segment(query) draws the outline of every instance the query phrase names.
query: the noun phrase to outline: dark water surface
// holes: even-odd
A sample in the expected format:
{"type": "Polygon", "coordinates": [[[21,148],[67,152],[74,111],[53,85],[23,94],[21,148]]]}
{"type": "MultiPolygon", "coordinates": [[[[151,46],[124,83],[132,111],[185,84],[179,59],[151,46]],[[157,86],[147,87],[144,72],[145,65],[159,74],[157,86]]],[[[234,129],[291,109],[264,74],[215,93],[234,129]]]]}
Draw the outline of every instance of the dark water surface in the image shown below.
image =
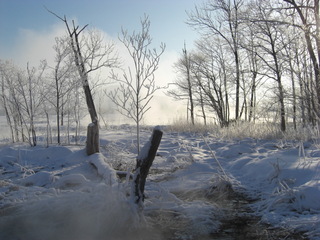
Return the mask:
{"type": "Polygon", "coordinates": [[[198,236],[196,235],[190,236],[186,236],[184,227],[187,227],[187,219],[183,219],[179,212],[164,212],[151,214],[151,217],[157,222],[161,217],[161,223],[166,222],[169,224],[161,225],[155,224],[157,229],[162,233],[162,239],[173,240],[207,240],[211,239],[220,240],[275,240],[283,239],[290,240],[304,240],[308,239],[300,232],[293,232],[290,230],[262,223],[261,218],[253,213],[249,206],[254,200],[247,199],[243,194],[239,194],[230,189],[221,196],[214,192],[209,193],[205,191],[198,191],[197,194],[184,193],[178,192],[174,193],[177,197],[185,201],[200,200],[210,202],[219,205],[223,210],[224,214],[220,220],[221,224],[217,232],[215,229],[211,234],[198,236]]]}

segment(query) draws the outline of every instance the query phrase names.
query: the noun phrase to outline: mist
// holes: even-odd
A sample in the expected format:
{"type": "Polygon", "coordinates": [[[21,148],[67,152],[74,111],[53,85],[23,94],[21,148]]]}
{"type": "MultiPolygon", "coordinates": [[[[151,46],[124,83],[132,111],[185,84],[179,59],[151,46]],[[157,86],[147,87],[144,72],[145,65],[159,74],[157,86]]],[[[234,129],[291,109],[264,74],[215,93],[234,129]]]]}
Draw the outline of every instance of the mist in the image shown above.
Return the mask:
{"type": "Polygon", "coordinates": [[[143,218],[140,218],[135,205],[130,203],[121,192],[117,190],[113,190],[108,186],[101,184],[85,191],[79,192],[72,191],[64,193],[58,193],[52,189],[52,196],[30,202],[25,202],[18,204],[18,207],[11,208],[4,213],[0,220],[0,239],[13,240],[17,239],[30,240],[41,240],[45,239],[50,240],[94,240],[111,239],[115,240],[138,239],[160,239],[160,235],[153,229],[147,226],[143,218]]]}
{"type": "MultiPolygon", "coordinates": [[[[53,47],[56,37],[60,37],[66,34],[65,26],[61,23],[54,24],[56,25],[49,26],[47,30],[43,32],[27,29],[20,29],[19,37],[15,41],[15,46],[14,51],[4,55],[3,59],[14,59],[14,64],[18,66],[22,69],[26,69],[27,63],[32,67],[37,67],[40,63],[40,61],[45,59],[49,66],[54,66],[55,53],[53,47]]],[[[185,103],[174,100],[166,95],[167,88],[170,83],[174,82],[176,75],[172,66],[178,58],[179,54],[175,51],[165,50],[160,60],[159,67],[155,73],[156,83],[161,89],[156,92],[150,104],[151,108],[146,114],[142,122],[144,124],[150,125],[167,124],[186,115],[186,109],[185,103]]],[[[117,83],[111,85],[107,84],[99,89],[99,99],[102,95],[102,100],[98,99],[94,100],[96,105],[101,105],[102,113],[107,120],[108,116],[111,124],[135,123],[130,119],[126,118],[117,112],[116,108],[104,94],[104,88],[108,93],[108,89],[116,87],[117,83]]],[[[103,36],[104,40],[108,43],[113,42],[119,55],[123,68],[132,67],[132,60],[126,49],[120,41],[115,37],[109,35],[101,29],[97,29],[103,36]]],[[[93,87],[96,81],[99,81],[99,87],[102,82],[109,83],[113,81],[110,78],[110,69],[106,68],[90,75],[90,83],[93,87]]],[[[122,74],[119,68],[119,74],[122,74]]]]}

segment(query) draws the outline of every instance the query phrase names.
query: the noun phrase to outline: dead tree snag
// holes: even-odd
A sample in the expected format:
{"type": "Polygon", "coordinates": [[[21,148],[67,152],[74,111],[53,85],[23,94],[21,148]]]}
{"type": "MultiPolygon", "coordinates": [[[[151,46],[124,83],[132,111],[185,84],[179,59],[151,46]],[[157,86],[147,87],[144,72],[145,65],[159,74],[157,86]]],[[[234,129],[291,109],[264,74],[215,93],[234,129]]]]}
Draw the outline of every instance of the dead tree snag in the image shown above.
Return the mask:
{"type": "Polygon", "coordinates": [[[140,204],[144,201],[144,190],[147,176],[149,172],[150,167],[151,167],[157,151],[160,144],[163,133],[158,127],[155,127],[153,131],[152,135],[149,141],[145,144],[137,158],[136,168],[134,176],[134,187],[135,203],[140,204]]]}

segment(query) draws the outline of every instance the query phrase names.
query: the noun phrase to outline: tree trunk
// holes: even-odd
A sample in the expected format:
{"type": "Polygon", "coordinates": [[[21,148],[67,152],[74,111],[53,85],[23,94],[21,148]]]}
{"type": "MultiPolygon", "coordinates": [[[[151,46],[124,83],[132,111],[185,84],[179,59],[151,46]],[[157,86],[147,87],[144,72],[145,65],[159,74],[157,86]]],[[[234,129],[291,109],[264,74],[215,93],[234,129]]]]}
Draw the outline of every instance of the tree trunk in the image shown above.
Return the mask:
{"type": "Polygon", "coordinates": [[[59,101],[57,97],[57,104],[58,108],[57,106],[56,111],[57,116],[56,114],[57,126],[57,142],[59,146],[61,142],[60,141],[60,118],[59,105],[59,101]]]}
{"type": "Polygon", "coordinates": [[[85,63],[81,53],[80,43],[78,37],[81,32],[87,25],[77,32],[78,27],[77,29],[74,25],[74,31],[69,33],[71,41],[71,46],[73,50],[74,56],[75,64],[79,73],[84,91],[87,105],[88,109],[91,119],[92,123],[88,127],[87,144],[86,149],[87,147],[87,154],[90,155],[94,153],[99,152],[99,141],[98,120],[98,116],[95,107],[89,84],[88,78],[88,74],[85,67],[85,63]]]}
{"type": "Polygon", "coordinates": [[[289,61],[290,69],[291,78],[292,94],[293,113],[293,116],[292,116],[294,128],[296,131],[297,127],[297,123],[296,119],[297,113],[297,106],[296,108],[297,102],[296,95],[295,82],[294,73],[294,69],[292,65],[292,63],[293,62],[289,61]]]}
{"type": "Polygon", "coordinates": [[[203,118],[204,122],[204,125],[207,125],[206,115],[205,110],[203,96],[201,88],[199,88],[200,96],[200,104],[203,118]]]}
{"type": "Polygon", "coordinates": [[[29,105],[30,111],[29,109],[30,126],[29,130],[31,133],[31,140],[29,136],[29,141],[32,147],[37,145],[37,140],[36,133],[34,125],[34,112],[33,95],[33,89],[31,76],[29,70],[29,66],[27,63],[28,79],[29,80],[28,84],[29,90],[28,88],[29,94],[29,105]]]}
{"type": "MultiPolygon", "coordinates": [[[[240,68],[239,57],[237,47],[238,46],[235,46],[236,49],[234,53],[235,57],[236,69],[236,99],[235,114],[235,118],[237,121],[240,116],[240,68]]],[[[236,42],[235,44],[236,45],[236,42]]]]}
{"type": "Polygon", "coordinates": [[[99,127],[97,123],[96,121],[96,123],[92,123],[88,125],[87,130],[87,138],[86,151],[87,155],[90,155],[99,152],[99,127]]]}
{"type": "MultiPolygon", "coordinates": [[[[61,105],[61,112],[60,123],[61,121],[60,125],[63,126],[64,126],[64,110],[65,112],[64,108],[64,104],[65,104],[63,100],[63,96],[62,98],[61,105]]],[[[58,122],[57,124],[59,124],[58,122]]]]}
{"type": "Polygon", "coordinates": [[[141,204],[144,200],[144,190],[147,176],[150,168],[156,155],[157,150],[160,144],[163,133],[162,131],[157,128],[154,128],[151,138],[144,146],[141,151],[138,157],[137,158],[136,168],[134,178],[134,187],[135,203],[137,204],[141,204]]]}
{"type": "Polygon", "coordinates": [[[286,131],[286,126],[285,113],[285,109],[284,98],[283,89],[281,85],[280,87],[281,83],[280,81],[279,86],[280,95],[279,99],[280,103],[280,107],[281,123],[281,131],[284,132],[286,131]]]}
{"type": "Polygon", "coordinates": [[[186,72],[187,87],[188,95],[188,99],[190,103],[190,108],[188,108],[190,111],[191,122],[193,126],[195,124],[194,109],[194,104],[192,88],[191,74],[190,71],[191,66],[190,61],[190,57],[188,53],[186,48],[186,44],[184,44],[184,48],[181,50],[183,51],[184,65],[186,72]]]}
{"type": "Polygon", "coordinates": [[[50,121],[48,112],[45,110],[46,117],[47,123],[46,129],[47,133],[46,139],[47,145],[48,148],[49,146],[50,141],[51,137],[51,134],[50,121]]]}
{"type": "Polygon", "coordinates": [[[311,9],[313,8],[314,17],[315,17],[316,28],[316,32],[315,37],[316,43],[315,47],[312,43],[312,37],[310,29],[310,25],[312,25],[307,21],[307,17],[304,14],[301,7],[297,5],[295,1],[283,0],[294,6],[302,22],[304,34],[308,51],[312,62],[315,80],[316,93],[317,97],[317,103],[318,107],[314,109],[316,113],[319,113],[320,111],[318,108],[319,107],[320,103],[320,64],[319,60],[320,56],[320,28],[319,5],[319,0],[314,0],[314,6],[309,8],[311,9]]]}
{"type": "Polygon", "coordinates": [[[250,99],[249,116],[249,122],[251,122],[253,120],[254,123],[254,114],[255,104],[256,88],[256,82],[257,72],[254,71],[253,74],[252,81],[251,92],[250,99]]]}
{"type": "Polygon", "coordinates": [[[188,88],[188,92],[190,103],[190,112],[191,122],[193,126],[195,124],[194,109],[193,95],[192,90],[192,86],[190,74],[190,63],[189,58],[185,49],[185,56],[187,63],[186,61],[187,78],[188,88]]]}

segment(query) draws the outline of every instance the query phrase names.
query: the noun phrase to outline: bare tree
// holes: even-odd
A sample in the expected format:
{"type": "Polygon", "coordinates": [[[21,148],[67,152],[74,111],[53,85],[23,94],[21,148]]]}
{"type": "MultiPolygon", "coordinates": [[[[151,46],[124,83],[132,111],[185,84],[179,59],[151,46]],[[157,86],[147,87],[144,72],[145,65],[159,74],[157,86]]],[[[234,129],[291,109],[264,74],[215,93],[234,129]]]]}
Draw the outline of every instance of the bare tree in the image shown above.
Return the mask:
{"type": "Polygon", "coordinates": [[[315,79],[315,85],[317,97],[317,107],[318,108],[314,109],[318,116],[319,119],[320,115],[320,111],[319,109],[320,103],[320,1],[318,0],[309,1],[295,0],[282,0],[292,7],[286,9],[289,10],[294,9],[296,15],[299,16],[301,23],[300,25],[296,24],[296,26],[303,31],[304,35],[306,44],[308,52],[312,62],[314,75],[315,79]]]}
{"type": "Polygon", "coordinates": [[[198,95],[200,98],[200,90],[202,99],[198,99],[204,102],[215,114],[219,123],[222,127],[228,126],[230,121],[230,109],[229,103],[230,99],[230,85],[232,84],[229,80],[233,70],[228,67],[230,61],[232,61],[230,57],[224,50],[223,45],[219,39],[220,38],[211,37],[213,38],[203,38],[196,43],[197,47],[197,54],[195,54],[192,60],[192,75],[195,76],[199,91],[198,95]]]}
{"type": "Polygon", "coordinates": [[[74,84],[70,84],[69,82],[72,81],[71,74],[75,69],[72,64],[71,58],[71,52],[69,46],[69,39],[65,37],[56,37],[56,43],[53,48],[54,48],[56,54],[55,59],[55,66],[50,68],[52,69],[52,73],[50,77],[53,81],[50,83],[50,88],[44,88],[45,90],[44,96],[49,103],[54,107],[56,114],[57,138],[58,145],[61,143],[60,136],[60,125],[63,126],[64,108],[67,100],[67,96],[74,87],[74,84]],[[51,94],[53,88],[54,90],[54,94],[51,94]]]}
{"type": "Polygon", "coordinates": [[[106,94],[116,105],[120,113],[129,118],[133,119],[136,125],[137,135],[137,150],[140,151],[140,122],[151,107],[150,104],[155,92],[160,89],[156,84],[155,75],[155,71],[158,69],[160,58],[165,49],[165,44],[161,43],[159,53],[155,48],[151,49],[152,40],[150,33],[150,21],[147,15],[141,21],[141,32],[133,32],[130,36],[126,30],[122,30],[122,36],[119,38],[126,48],[133,62],[133,67],[128,67],[128,70],[123,70],[123,74],[121,78],[115,73],[112,74],[112,78],[118,82],[119,86],[114,90],[106,94]]]}
{"type": "Polygon", "coordinates": [[[22,109],[21,98],[22,98],[21,94],[16,96],[17,91],[18,93],[19,82],[22,78],[22,71],[18,70],[12,63],[7,62],[3,65],[2,69],[2,92],[3,96],[6,100],[6,107],[8,111],[6,111],[8,124],[13,122],[13,128],[14,132],[13,141],[19,141],[21,135],[21,139],[24,143],[26,137],[24,133],[25,131],[24,127],[25,127],[23,118],[22,109]]]}
{"type": "Polygon", "coordinates": [[[37,117],[39,117],[41,107],[43,100],[40,84],[43,80],[42,76],[45,69],[45,64],[40,64],[39,68],[31,67],[27,63],[27,70],[23,71],[15,67],[14,65],[8,63],[1,67],[1,80],[2,100],[6,111],[8,124],[13,124],[12,130],[16,133],[11,136],[19,142],[19,134],[21,137],[22,141],[27,140],[31,146],[37,146],[37,139],[35,123],[37,117]]]}
{"type": "Polygon", "coordinates": [[[254,34],[251,30],[249,36],[249,45],[246,52],[247,52],[248,64],[248,71],[251,77],[250,89],[249,108],[249,113],[248,120],[250,121],[255,120],[255,113],[257,101],[257,91],[259,84],[260,80],[259,82],[258,75],[261,61],[258,56],[257,51],[257,46],[255,46],[254,41],[254,34]]]}
{"type": "Polygon", "coordinates": [[[263,71],[260,71],[260,74],[263,74],[267,79],[274,80],[276,84],[276,95],[278,99],[280,116],[280,127],[282,131],[286,131],[286,122],[285,99],[285,92],[283,83],[284,67],[286,62],[283,56],[284,51],[284,47],[287,43],[283,32],[286,26],[277,18],[276,14],[270,6],[270,1],[260,1],[257,6],[256,9],[252,9],[251,14],[251,21],[254,27],[255,39],[254,44],[256,51],[257,55],[263,64],[263,71]]]}
{"type": "Polygon", "coordinates": [[[17,129],[16,124],[15,118],[13,116],[10,112],[11,109],[10,104],[10,97],[7,85],[8,79],[9,78],[8,73],[8,68],[11,64],[8,62],[4,62],[0,61],[0,66],[1,88],[0,97],[1,95],[0,101],[4,110],[4,111],[10,130],[12,142],[19,141],[19,137],[17,129]]]}
{"type": "Polygon", "coordinates": [[[193,12],[189,13],[189,19],[188,24],[196,29],[202,31],[204,36],[209,37],[214,35],[222,39],[227,45],[231,51],[234,57],[234,62],[236,71],[235,76],[236,94],[235,115],[235,119],[239,119],[240,115],[240,51],[239,37],[240,29],[240,21],[241,10],[244,4],[244,0],[234,0],[230,1],[224,0],[217,0],[213,1],[208,1],[199,8],[197,6],[193,12]]]}
{"type": "Polygon", "coordinates": [[[29,64],[27,64],[27,74],[28,82],[27,86],[28,96],[25,96],[26,108],[27,113],[29,117],[30,124],[29,131],[31,133],[31,137],[29,137],[30,144],[33,146],[36,146],[37,142],[35,127],[34,125],[35,109],[36,108],[34,98],[34,84],[32,84],[37,82],[32,79],[35,77],[35,70],[34,68],[30,69],[29,66],[29,64]],[[29,98],[29,102],[27,102],[27,98],[29,98]]]}
{"type": "Polygon", "coordinates": [[[117,65],[117,57],[114,53],[114,45],[112,44],[104,45],[101,35],[89,35],[89,39],[84,42],[84,47],[81,43],[80,34],[85,30],[88,25],[82,27],[76,26],[74,21],[70,24],[65,15],[63,18],[49,10],[48,11],[65,23],[69,37],[69,42],[73,55],[73,60],[77,69],[84,92],[89,113],[92,123],[88,126],[87,141],[87,154],[90,155],[99,151],[99,131],[98,116],[89,84],[89,73],[105,67],[113,67],[117,65]]]}
{"type": "Polygon", "coordinates": [[[179,73],[177,80],[172,84],[176,86],[176,89],[172,89],[168,91],[168,95],[171,96],[176,99],[181,100],[188,100],[190,107],[188,105],[188,113],[190,110],[190,114],[191,122],[194,126],[195,122],[195,115],[194,110],[195,106],[194,101],[194,81],[192,80],[191,71],[191,62],[192,54],[187,51],[186,46],[185,44],[183,50],[182,48],[182,53],[180,57],[174,66],[177,71],[178,75],[179,73]]]}
{"type": "MultiPolygon", "coordinates": [[[[299,77],[301,69],[300,68],[300,60],[298,54],[300,48],[304,49],[301,39],[301,34],[297,33],[296,28],[287,28],[286,31],[283,31],[284,38],[281,39],[284,47],[283,56],[287,63],[285,66],[285,71],[288,76],[290,76],[291,84],[291,97],[289,94],[290,103],[287,109],[291,109],[291,115],[293,123],[293,126],[295,130],[297,129],[298,115],[298,94],[299,94],[297,86],[298,80],[302,78],[299,77]]],[[[292,15],[292,22],[294,25],[295,19],[292,15]]],[[[288,110],[288,114],[290,113],[288,110]]]]}

